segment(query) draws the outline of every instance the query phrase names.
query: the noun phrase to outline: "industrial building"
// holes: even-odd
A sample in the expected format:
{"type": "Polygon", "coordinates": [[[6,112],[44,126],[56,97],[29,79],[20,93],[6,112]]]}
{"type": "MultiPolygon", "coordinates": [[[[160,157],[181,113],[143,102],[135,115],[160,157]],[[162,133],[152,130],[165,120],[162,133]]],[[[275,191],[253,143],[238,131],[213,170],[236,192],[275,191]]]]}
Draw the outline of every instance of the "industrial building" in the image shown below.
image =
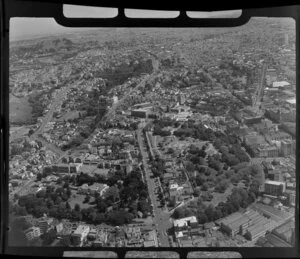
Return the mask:
{"type": "Polygon", "coordinates": [[[220,227],[221,230],[230,236],[233,237],[238,234],[245,236],[247,239],[252,240],[256,239],[266,233],[266,231],[272,228],[274,222],[270,220],[263,216],[255,210],[250,209],[243,213],[237,212],[232,214],[216,222],[220,227]]]}

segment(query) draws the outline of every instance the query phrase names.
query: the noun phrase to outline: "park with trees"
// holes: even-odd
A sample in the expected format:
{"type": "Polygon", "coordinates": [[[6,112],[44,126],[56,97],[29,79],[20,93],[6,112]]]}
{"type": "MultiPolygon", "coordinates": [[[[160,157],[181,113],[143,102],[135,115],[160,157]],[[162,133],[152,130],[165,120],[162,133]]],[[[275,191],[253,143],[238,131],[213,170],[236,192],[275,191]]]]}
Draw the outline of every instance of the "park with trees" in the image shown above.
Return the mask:
{"type": "Polygon", "coordinates": [[[97,175],[93,176],[82,173],[76,176],[71,176],[67,175],[59,179],[60,184],[56,187],[50,185],[34,194],[34,193],[18,197],[17,202],[11,205],[11,213],[17,216],[24,216],[29,214],[37,218],[41,217],[46,214],[57,219],[68,219],[72,221],[84,221],[90,223],[104,223],[114,225],[120,225],[129,223],[138,216],[138,210],[146,217],[151,211],[151,205],[145,183],[142,182],[139,168],[126,175],[117,172],[111,179],[105,179],[97,175]],[[108,184],[110,187],[101,198],[99,193],[91,194],[87,194],[84,199],[83,203],[88,204],[88,207],[82,208],[78,203],[72,208],[69,202],[72,197],[71,185],[80,186],[85,183],[91,185],[98,182],[108,184]]]}

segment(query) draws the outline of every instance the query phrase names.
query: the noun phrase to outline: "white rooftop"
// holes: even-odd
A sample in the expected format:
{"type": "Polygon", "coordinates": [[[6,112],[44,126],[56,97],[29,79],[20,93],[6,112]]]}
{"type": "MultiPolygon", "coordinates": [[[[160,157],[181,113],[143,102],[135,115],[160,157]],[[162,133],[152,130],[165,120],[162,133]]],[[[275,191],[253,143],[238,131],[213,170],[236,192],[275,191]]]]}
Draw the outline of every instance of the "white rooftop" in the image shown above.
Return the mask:
{"type": "Polygon", "coordinates": [[[176,183],[172,184],[171,184],[169,188],[172,189],[177,189],[178,188],[178,184],[176,183]]]}
{"type": "Polygon", "coordinates": [[[290,98],[292,99],[288,99],[285,101],[291,104],[296,104],[296,98],[290,98]]]}
{"type": "Polygon", "coordinates": [[[274,84],[271,86],[276,87],[281,87],[290,85],[290,83],[286,81],[277,81],[272,83],[274,84]]]}
{"type": "Polygon", "coordinates": [[[265,183],[267,184],[278,185],[282,185],[286,183],[278,181],[266,180],[265,183]]]}
{"type": "Polygon", "coordinates": [[[79,225],[76,230],[75,230],[73,234],[78,234],[80,235],[84,233],[85,232],[89,232],[90,228],[89,226],[85,225],[79,225]]]}
{"type": "Polygon", "coordinates": [[[188,222],[195,223],[197,223],[198,222],[195,216],[189,216],[191,217],[181,218],[183,219],[174,220],[174,227],[180,227],[187,226],[188,224],[188,222]]]}

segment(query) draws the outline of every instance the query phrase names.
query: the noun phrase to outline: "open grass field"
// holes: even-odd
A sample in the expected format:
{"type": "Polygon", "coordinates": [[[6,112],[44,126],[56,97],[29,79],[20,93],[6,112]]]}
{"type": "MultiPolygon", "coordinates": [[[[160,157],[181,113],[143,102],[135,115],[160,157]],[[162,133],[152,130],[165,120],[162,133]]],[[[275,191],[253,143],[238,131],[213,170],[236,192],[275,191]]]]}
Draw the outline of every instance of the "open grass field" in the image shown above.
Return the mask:
{"type": "Polygon", "coordinates": [[[227,198],[231,193],[234,186],[232,185],[230,185],[226,190],[224,193],[221,193],[213,192],[213,199],[209,202],[207,202],[207,205],[210,204],[214,205],[212,206],[216,206],[221,202],[226,202],[227,198]]]}
{"type": "Polygon", "coordinates": [[[10,95],[9,100],[9,117],[10,123],[25,123],[31,120],[32,116],[31,113],[32,109],[26,97],[22,98],[19,98],[12,95],[10,95]]]}
{"type": "MultiPolygon", "coordinates": [[[[88,203],[83,203],[84,200],[86,195],[82,194],[77,194],[75,190],[74,192],[72,189],[72,194],[68,201],[72,209],[74,208],[77,203],[79,204],[81,209],[85,208],[85,209],[95,205],[91,205],[88,203]]],[[[92,202],[94,198],[91,197],[90,202],[92,202]]]]}

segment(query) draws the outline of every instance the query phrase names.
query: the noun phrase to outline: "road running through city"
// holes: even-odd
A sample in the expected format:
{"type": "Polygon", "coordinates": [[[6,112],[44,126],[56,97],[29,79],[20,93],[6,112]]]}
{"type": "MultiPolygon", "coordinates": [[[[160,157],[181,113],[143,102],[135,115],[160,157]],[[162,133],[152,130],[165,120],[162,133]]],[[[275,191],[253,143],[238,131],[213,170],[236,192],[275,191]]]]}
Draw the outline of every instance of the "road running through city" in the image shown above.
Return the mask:
{"type": "Polygon", "coordinates": [[[137,138],[140,150],[142,156],[142,160],[144,168],[146,181],[148,187],[148,191],[151,202],[153,206],[154,217],[156,224],[156,230],[158,234],[158,238],[160,242],[160,246],[165,247],[169,247],[169,242],[167,232],[171,226],[170,213],[166,212],[161,206],[159,201],[158,196],[155,191],[156,186],[155,185],[153,175],[150,166],[148,162],[149,161],[149,157],[145,143],[141,127],[139,127],[137,131],[137,138]]]}

